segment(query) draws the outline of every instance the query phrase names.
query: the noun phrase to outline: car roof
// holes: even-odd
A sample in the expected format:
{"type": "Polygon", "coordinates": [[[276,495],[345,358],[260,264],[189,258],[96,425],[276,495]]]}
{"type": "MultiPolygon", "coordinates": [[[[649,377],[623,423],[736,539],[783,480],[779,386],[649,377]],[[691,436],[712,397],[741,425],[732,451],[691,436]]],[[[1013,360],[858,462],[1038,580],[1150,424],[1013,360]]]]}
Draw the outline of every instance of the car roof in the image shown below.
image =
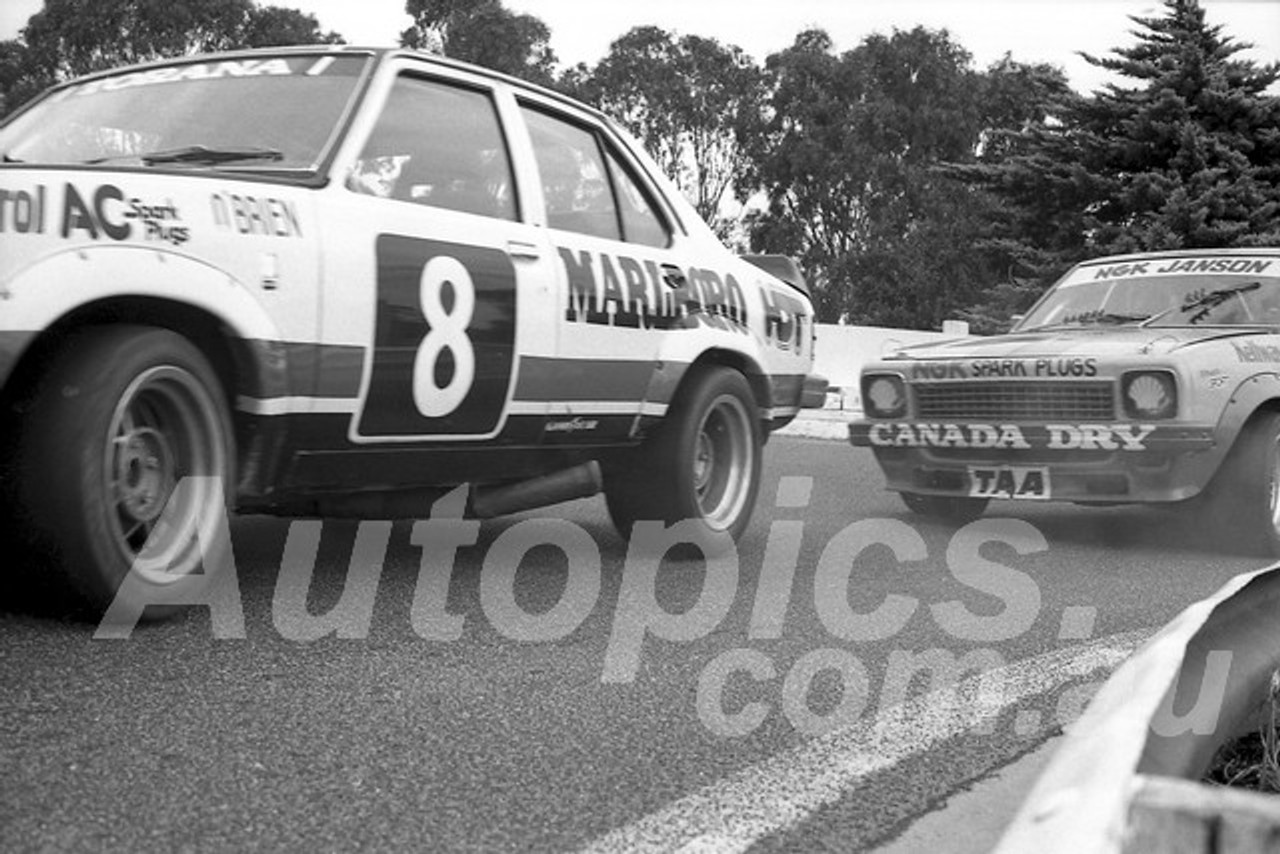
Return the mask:
{"type": "Polygon", "coordinates": [[[257,48],[248,48],[164,58],[134,64],[117,66],[77,77],[54,85],[50,91],[105,77],[169,66],[239,60],[269,56],[321,54],[371,57],[380,64],[390,59],[400,57],[444,68],[462,71],[517,88],[533,92],[586,112],[603,121],[614,124],[607,115],[588,105],[553,89],[478,65],[412,48],[337,44],[307,44],[257,48]]]}

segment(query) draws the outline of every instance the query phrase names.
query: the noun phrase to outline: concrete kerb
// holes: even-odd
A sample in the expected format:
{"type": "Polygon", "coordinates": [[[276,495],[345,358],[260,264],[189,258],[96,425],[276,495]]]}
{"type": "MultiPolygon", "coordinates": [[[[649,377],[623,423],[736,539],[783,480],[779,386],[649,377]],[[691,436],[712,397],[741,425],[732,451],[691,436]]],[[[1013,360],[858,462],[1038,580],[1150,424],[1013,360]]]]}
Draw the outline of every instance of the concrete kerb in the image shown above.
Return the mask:
{"type": "Polygon", "coordinates": [[[829,408],[801,410],[800,414],[789,424],[777,432],[777,435],[794,436],[808,438],[844,441],[848,440],[848,423],[861,418],[862,414],[860,410],[838,408],[833,406],[829,408]]]}

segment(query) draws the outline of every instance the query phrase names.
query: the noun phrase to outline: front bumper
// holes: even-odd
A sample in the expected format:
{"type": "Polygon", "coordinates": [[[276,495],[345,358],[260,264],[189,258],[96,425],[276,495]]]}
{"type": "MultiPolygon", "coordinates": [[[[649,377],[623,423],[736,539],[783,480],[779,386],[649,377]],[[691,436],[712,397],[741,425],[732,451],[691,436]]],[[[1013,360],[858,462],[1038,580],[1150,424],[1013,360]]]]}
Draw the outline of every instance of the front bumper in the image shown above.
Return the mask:
{"type": "Polygon", "coordinates": [[[1124,423],[1101,425],[1021,424],[927,424],[915,422],[860,421],[849,424],[849,439],[854,446],[871,448],[886,476],[889,490],[955,497],[982,495],[979,481],[997,471],[1036,472],[1050,484],[1044,493],[1029,498],[1078,502],[1174,502],[1197,495],[1211,479],[1227,449],[1216,440],[1214,427],[1206,425],[1159,425],[1124,423]]]}

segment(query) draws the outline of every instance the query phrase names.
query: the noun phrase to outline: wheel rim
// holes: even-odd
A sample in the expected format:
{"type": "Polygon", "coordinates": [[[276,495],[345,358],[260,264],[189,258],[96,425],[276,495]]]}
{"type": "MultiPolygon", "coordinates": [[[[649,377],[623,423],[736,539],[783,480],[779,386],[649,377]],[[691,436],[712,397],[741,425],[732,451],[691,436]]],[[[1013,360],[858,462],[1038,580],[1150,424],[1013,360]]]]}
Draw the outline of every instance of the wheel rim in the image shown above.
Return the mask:
{"type": "Polygon", "coordinates": [[[210,544],[219,513],[209,511],[219,507],[227,464],[225,437],[216,404],[203,384],[187,370],[174,366],[158,366],[144,372],[134,379],[117,402],[108,428],[104,487],[108,526],[118,550],[136,574],[153,583],[170,583],[192,572],[201,563],[201,543],[210,544]],[[177,488],[188,477],[199,479],[177,488]]]}
{"type": "Polygon", "coordinates": [[[717,530],[726,530],[738,519],[748,502],[755,465],[751,416],[746,407],[735,395],[722,395],[709,407],[699,427],[694,444],[693,483],[699,510],[704,521],[717,530]]]}

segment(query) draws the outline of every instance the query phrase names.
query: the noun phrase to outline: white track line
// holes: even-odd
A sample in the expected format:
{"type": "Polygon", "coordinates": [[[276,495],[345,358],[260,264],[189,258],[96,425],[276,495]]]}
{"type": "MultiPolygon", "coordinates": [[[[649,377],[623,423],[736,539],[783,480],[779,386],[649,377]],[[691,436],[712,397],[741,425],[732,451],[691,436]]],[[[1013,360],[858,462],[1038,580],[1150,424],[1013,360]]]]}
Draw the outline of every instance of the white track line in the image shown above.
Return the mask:
{"type": "Polygon", "coordinates": [[[586,854],[629,851],[741,852],[763,838],[795,826],[825,806],[837,801],[864,776],[887,769],[940,743],[991,723],[1004,709],[1030,697],[1048,693],[1063,684],[1115,668],[1156,630],[1152,629],[1119,634],[1029,658],[964,680],[957,690],[933,692],[881,711],[876,717],[810,740],[685,796],[658,811],[597,838],[581,850],[586,854]]]}

